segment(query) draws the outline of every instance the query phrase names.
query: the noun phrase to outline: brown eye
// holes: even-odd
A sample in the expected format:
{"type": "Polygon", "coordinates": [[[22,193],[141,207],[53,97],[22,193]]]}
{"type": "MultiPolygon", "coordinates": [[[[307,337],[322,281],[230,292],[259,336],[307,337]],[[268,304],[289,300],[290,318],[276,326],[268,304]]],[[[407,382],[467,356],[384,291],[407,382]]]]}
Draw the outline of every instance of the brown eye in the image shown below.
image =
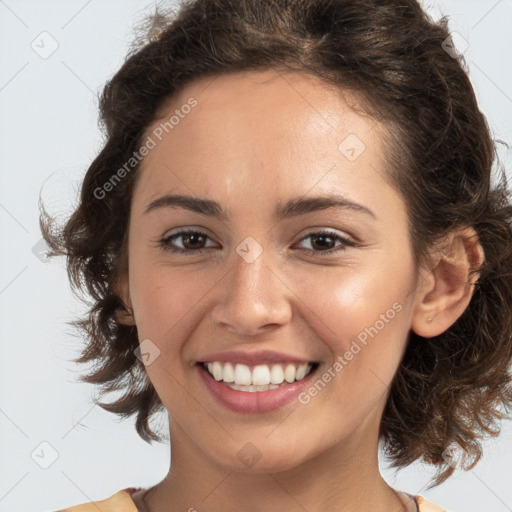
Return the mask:
{"type": "Polygon", "coordinates": [[[184,230],[162,239],[159,243],[160,247],[167,251],[182,253],[198,253],[205,249],[205,245],[206,241],[209,237],[203,232],[194,230],[184,230]],[[174,241],[182,238],[182,247],[176,248],[174,241]]]}
{"type": "Polygon", "coordinates": [[[309,253],[314,253],[322,255],[326,254],[328,255],[340,251],[345,251],[348,247],[357,245],[354,242],[346,238],[340,236],[333,232],[326,231],[312,233],[303,238],[301,241],[309,239],[313,242],[309,245],[313,248],[304,250],[309,253]],[[334,243],[336,239],[343,242],[336,247],[334,243]]]}

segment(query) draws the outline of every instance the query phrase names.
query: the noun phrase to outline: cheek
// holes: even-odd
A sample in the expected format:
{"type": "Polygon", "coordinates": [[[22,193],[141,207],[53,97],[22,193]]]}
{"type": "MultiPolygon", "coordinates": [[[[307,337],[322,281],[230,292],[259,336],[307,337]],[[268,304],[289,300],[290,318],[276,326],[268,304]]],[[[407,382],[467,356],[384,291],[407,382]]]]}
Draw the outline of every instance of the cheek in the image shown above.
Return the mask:
{"type": "Polygon", "coordinates": [[[388,266],[384,264],[374,272],[361,271],[356,268],[318,272],[315,276],[296,280],[298,297],[307,299],[302,310],[307,326],[315,331],[316,337],[326,345],[333,359],[326,364],[336,376],[332,381],[340,390],[336,399],[358,403],[358,399],[377,397],[380,389],[383,393],[391,381],[398,366],[409,333],[410,289],[412,276],[405,263],[400,271],[394,264],[388,266]]]}
{"type": "Polygon", "coordinates": [[[134,263],[130,268],[130,292],[133,306],[136,313],[136,321],[140,339],[150,338],[156,342],[162,350],[174,350],[179,343],[170,343],[174,340],[182,340],[184,336],[188,336],[200,320],[209,293],[217,286],[221,286],[222,274],[214,268],[193,271],[190,267],[172,267],[165,263],[139,259],[134,254],[134,263]]]}
{"type": "Polygon", "coordinates": [[[383,331],[382,322],[387,326],[395,324],[394,328],[402,327],[402,316],[396,311],[405,309],[410,300],[410,292],[411,276],[404,267],[399,271],[381,262],[381,266],[374,271],[354,265],[353,268],[329,268],[308,274],[302,273],[299,279],[292,277],[297,295],[305,304],[304,311],[312,310],[310,317],[317,316],[316,326],[324,326],[324,331],[339,334],[340,351],[345,348],[343,344],[347,337],[354,337],[376,323],[378,328],[383,331]]]}
{"type": "Polygon", "coordinates": [[[186,409],[185,403],[190,402],[190,396],[186,391],[186,384],[189,374],[188,361],[191,355],[183,353],[188,346],[187,341],[194,336],[194,331],[200,326],[206,312],[204,299],[218,280],[209,272],[193,272],[169,268],[168,266],[152,264],[146,268],[134,265],[130,284],[134,309],[136,313],[136,323],[140,342],[149,338],[158,350],[149,344],[150,350],[157,354],[153,362],[145,368],[149,376],[167,410],[173,412],[186,409]]]}

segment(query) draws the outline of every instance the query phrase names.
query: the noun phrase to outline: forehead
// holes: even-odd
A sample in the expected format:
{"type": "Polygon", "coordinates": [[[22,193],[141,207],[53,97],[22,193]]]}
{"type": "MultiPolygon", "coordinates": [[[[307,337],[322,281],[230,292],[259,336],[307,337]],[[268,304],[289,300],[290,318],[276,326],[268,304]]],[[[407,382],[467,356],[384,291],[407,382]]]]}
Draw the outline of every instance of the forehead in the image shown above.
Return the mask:
{"type": "Polygon", "coordinates": [[[228,200],[232,194],[251,192],[248,201],[257,197],[261,200],[280,195],[300,195],[309,189],[316,188],[318,192],[340,188],[349,188],[383,182],[385,150],[382,137],[385,127],[363,112],[361,97],[333,86],[310,74],[266,70],[221,75],[199,79],[187,85],[163,104],[156,118],[146,131],[144,139],[152,138],[154,146],[144,158],[139,170],[138,195],[150,200],[164,191],[178,190],[183,193],[215,197],[218,201],[228,200]]]}
{"type": "Polygon", "coordinates": [[[164,102],[146,133],[158,132],[156,138],[173,138],[185,130],[188,136],[215,138],[230,135],[234,136],[233,127],[240,133],[239,140],[249,133],[261,139],[267,135],[266,143],[277,133],[284,135],[310,129],[317,135],[319,130],[341,134],[345,131],[351,130],[363,136],[367,129],[373,130],[378,123],[364,113],[366,102],[362,94],[337,87],[313,74],[270,69],[266,70],[232,73],[200,78],[186,85],[164,102]],[[261,128],[256,135],[250,128],[261,128]]]}

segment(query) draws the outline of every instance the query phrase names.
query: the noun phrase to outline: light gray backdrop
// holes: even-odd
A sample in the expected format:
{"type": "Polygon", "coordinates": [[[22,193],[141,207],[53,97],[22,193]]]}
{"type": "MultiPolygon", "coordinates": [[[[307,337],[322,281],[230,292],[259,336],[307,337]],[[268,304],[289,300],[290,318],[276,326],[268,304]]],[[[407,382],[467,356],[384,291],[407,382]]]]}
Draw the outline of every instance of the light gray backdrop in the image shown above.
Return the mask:
{"type": "MultiPolygon", "coordinates": [[[[170,460],[166,444],[150,446],[137,438],[132,421],[121,422],[91,403],[92,386],[77,383],[78,367],[67,361],[77,354],[80,343],[66,323],[84,309],[70,292],[63,260],[45,263],[40,254],[37,200],[41,188],[48,207],[65,215],[73,204],[80,178],[102,144],[97,122],[97,95],[105,81],[120,67],[132,37],[132,27],[152,5],[148,0],[90,0],[46,1],[0,0],[0,218],[1,236],[0,267],[0,512],[45,512],[92,500],[103,499],[128,486],[150,486],[164,477],[170,460]]],[[[483,112],[487,115],[495,138],[512,142],[512,0],[448,0],[441,2],[430,1],[426,6],[437,18],[441,12],[451,15],[451,30],[459,33],[469,45],[464,53],[470,68],[470,74],[483,112]]],[[[486,444],[486,458],[468,473],[458,472],[441,486],[427,492],[424,488],[431,473],[419,464],[396,473],[386,468],[382,460],[383,473],[391,485],[426,497],[454,512],[504,512],[512,509],[512,422],[506,421],[500,437],[486,444]]],[[[512,170],[511,152],[500,151],[501,156],[512,170]]],[[[456,44],[465,44],[457,35],[456,44]]]]}

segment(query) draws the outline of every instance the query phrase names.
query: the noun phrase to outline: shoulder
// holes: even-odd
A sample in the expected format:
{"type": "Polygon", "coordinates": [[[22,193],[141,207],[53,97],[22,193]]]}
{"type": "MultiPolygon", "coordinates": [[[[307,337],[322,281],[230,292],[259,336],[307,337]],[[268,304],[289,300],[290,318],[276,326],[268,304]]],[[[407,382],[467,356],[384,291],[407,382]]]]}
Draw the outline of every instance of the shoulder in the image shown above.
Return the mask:
{"type": "Polygon", "coordinates": [[[135,489],[133,488],[128,488],[118,492],[109,498],[100,501],[96,501],[73,506],[69,508],[63,509],[56,512],[98,512],[99,509],[103,512],[139,512],[131,496],[135,489]]]}
{"type": "Polygon", "coordinates": [[[419,509],[419,512],[450,512],[432,503],[421,496],[416,497],[419,509]]]}

